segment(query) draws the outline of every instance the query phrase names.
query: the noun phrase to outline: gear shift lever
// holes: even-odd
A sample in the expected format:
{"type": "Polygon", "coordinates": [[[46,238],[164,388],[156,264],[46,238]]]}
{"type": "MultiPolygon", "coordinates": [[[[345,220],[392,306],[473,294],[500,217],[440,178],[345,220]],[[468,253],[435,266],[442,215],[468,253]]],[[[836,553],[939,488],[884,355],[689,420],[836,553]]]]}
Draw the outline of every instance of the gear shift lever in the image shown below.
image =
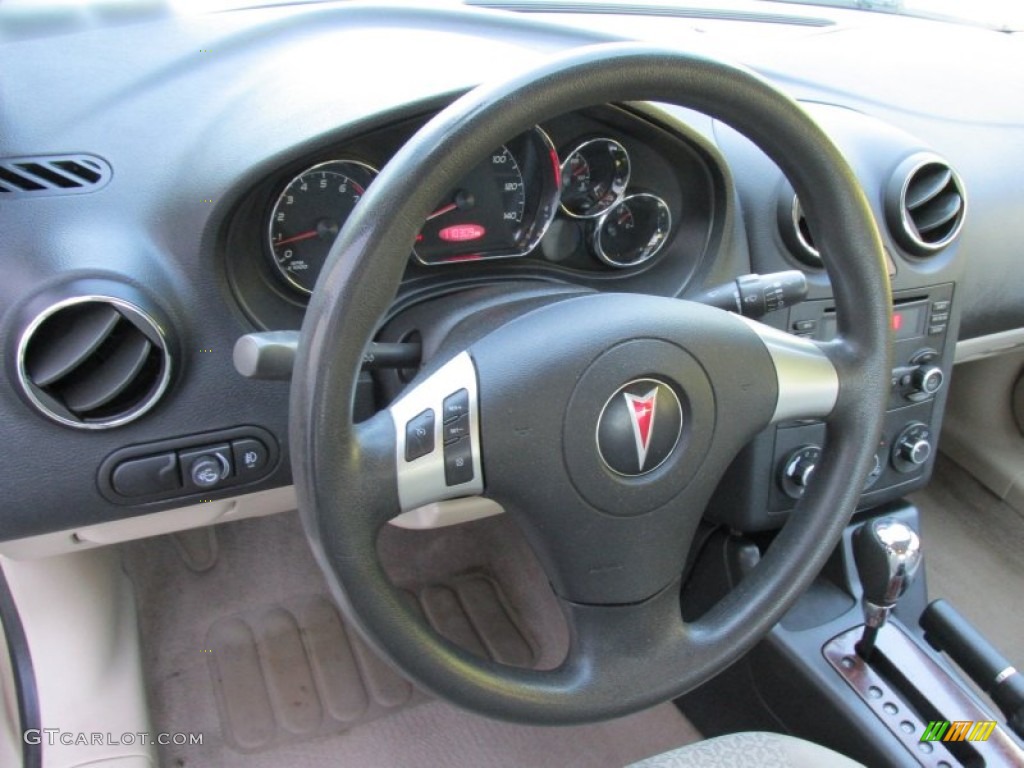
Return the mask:
{"type": "Polygon", "coordinates": [[[913,579],[921,561],[920,539],[909,526],[892,518],[871,519],[854,532],[852,541],[854,559],[863,588],[863,607],[865,619],[864,634],[856,647],[860,656],[866,660],[872,655],[879,630],[885,623],[894,607],[913,579]]]}

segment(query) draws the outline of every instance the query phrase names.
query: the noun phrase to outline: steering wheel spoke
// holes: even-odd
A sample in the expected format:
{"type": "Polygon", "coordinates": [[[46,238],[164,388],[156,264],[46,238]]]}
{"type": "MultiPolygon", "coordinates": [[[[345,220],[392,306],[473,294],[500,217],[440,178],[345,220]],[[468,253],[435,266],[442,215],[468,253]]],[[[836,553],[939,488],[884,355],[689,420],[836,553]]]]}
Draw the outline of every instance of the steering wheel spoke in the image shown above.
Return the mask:
{"type": "Polygon", "coordinates": [[[481,449],[477,374],[473,361],[468,352],[462,352],[403,394],[389,409],[394,426],[395,459],[399,505],[403,513],[427,504],[454,498],[481,494],[484,488],[481,449]]]}
{"type": "Polygon", "coordinates": [[[821,345],[811,340],[789,334],[767,325],[748,318],[740,317],[759,337],[767,349],[775,368],[778,393],[775,410],[771,418],[772,424],[800,419],[827,418],[833,412],[839,397],[839,377],[837,369],[821,345]]]}

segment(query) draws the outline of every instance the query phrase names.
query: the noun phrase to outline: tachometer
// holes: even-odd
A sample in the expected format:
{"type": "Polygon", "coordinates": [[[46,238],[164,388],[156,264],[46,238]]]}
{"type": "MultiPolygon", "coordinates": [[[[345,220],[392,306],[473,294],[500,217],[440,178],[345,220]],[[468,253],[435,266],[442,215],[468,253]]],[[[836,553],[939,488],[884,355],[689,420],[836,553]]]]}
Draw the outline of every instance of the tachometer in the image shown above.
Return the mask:
{"type": "Polygon", "coordinates": [[[353,160],[324,162],[307,169],[291,180],[278,197],[271,211],[268,232],[271,257],[278,272],[292,287],[306,294],[311,293],[330,249],[341,228],[377,172],[369,166],[353,160]]]}
{"type": "Polygon", "coordinates": [[[560,172],[555,148],[541,129],[534,128],[495,150],[466,176],[455,189],[438,202],[437,208],[429,215],[416,241],[413,254],[422,264],[438,264],[468,260],[523,256],[535,247],[551,222],[558,205],[560,172]]]}

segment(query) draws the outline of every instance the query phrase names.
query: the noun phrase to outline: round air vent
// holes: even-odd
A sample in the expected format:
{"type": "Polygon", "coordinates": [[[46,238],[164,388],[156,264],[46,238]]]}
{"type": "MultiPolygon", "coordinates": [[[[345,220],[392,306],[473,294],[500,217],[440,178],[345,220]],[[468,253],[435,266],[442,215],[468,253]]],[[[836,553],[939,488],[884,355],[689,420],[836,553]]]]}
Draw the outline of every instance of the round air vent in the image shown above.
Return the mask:
{"type": "Polygon", "coordinates": [[[60,423],[81,429],[101,429],[119,426],[138,418],[154,406],[167,387],[170,377],[171,361],[165,336],[157,323],[140,308],[124,300],[103,296],[83,296],[64,300],[51,305],[33,320],[23,334],[18,349],[18,368],[20,383],[29,399],[43,414],[60,423]]]}
{"type": "Polygon", "coordinates": [[[810,265],[819,267],[823,265],[820,253],[815,246],[809,227],[798,198],[794,195],[792,203],[792,224],[799,251],[798,257],[810,265]]]}
{"type": "Polygon", "coordinates": [[[894,175],[887,194],[886,209],[889,226],[896,240],[910,253],[920,256],[931,255],[948,245],[956,238],[962,227],[966,210],[966,198],[962,182],[954,170],[943,159],[930,155],[916,155],[903,162],[894,175]]]}
{"type": "Polygon", "coordinates": [[[778,209],[778,225],[784,241],[793,256],[805,265],[819,269],[824,266],[819,252],[816,248],[798,198],[788,184],[784,184],[780,195],[778,209]]]}

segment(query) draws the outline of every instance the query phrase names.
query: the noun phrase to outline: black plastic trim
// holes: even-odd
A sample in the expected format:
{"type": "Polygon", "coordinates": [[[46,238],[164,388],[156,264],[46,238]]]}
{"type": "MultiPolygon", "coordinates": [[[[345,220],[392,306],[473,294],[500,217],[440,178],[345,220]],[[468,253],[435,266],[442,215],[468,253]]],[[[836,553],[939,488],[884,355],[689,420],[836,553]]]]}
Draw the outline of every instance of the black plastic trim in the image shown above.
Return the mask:
{"type": "MultiPolygon", "coordinates": [[[[19,733],[23,736],[29,730],[40,731],[42,727],[38,691],[30,649],[20,616],[4,572],[0,568],[0,620],[5,634],[15,687],[20,725],[19,733]]],[[[42,743],[34,744],[22,737],[22,768],[42,768],[42,743]]]]}
{"type": "Polygon", "coordinates": [[[279,447],[273,435],[264,428],[253,426],[242,426],[234,428],[184,436],[127,447],[114,452],[104,460],[99,469],[97,481],[100,492],[107,500],[120,505],[136,505],[145,503],[192,496],[211,497],[229,490],[234,496],[238,489],[265,480],[276,469],[280,455],[279,447]],[[210,490],[189,492],[187,484],[181,488],[146,496],[123,496],[116,491],[112,483],[113,470],[122,462],[171,451],[181,452],[247,438],[256,438],[266,446],[269,459],[260,472],[249,479],[239,478],[236,474],[210,490]]]}

